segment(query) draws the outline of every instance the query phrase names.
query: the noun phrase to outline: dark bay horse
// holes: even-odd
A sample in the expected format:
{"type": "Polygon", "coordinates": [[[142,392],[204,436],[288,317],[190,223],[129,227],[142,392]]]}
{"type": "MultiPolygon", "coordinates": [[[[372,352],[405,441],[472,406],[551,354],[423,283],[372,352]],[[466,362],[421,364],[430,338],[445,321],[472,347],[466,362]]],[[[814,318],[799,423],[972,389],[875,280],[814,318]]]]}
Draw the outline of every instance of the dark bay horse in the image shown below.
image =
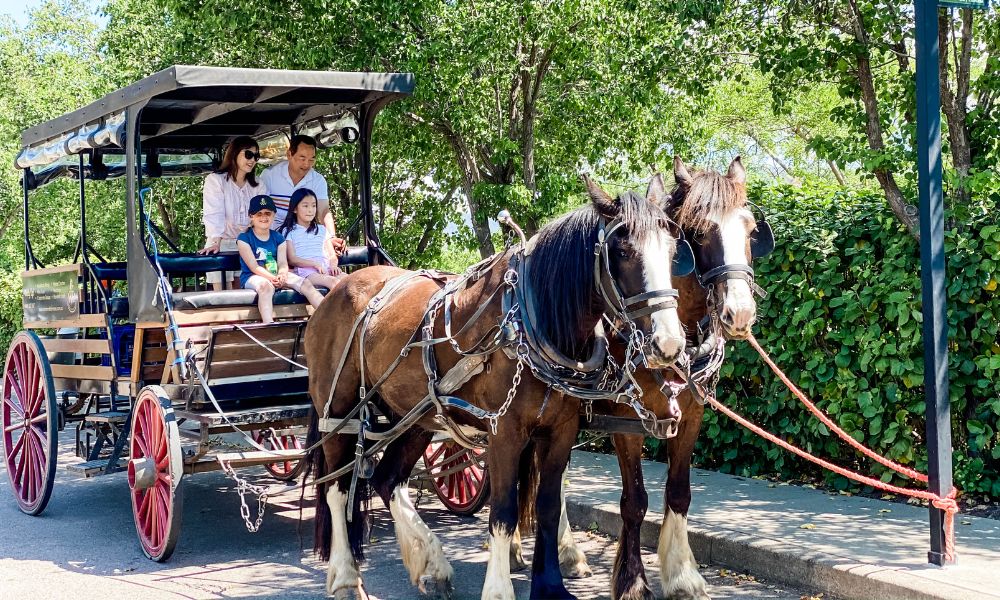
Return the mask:
{"type": "MultiPolygon", "coordinates": [[[[688,353],[703,353],[714,373],[703,372],[697,395],[686,389],[678,393],[674,410],[669,403],[670,386],[682,387],[675,374],[663,389],[664,379],[645,369],[638,370],[635,377],[644,391],[643,402],[661,418],[679,409],[682,415],[676,437],[668,440],[669,469],[665,489],[664,516],[657,544],[664,598],[708,599],[704,582],[687,540],[687,514],[691,499],[690,478],[691,459],[705,409],[696,397],[714,393],[714,376],[721,364],[722,339],[739,340],[747,337],[756,318],[752,258],[767,255],[773,247],[773,236],[765,219],[758,221],[748,205],[745,186],[746,173],[738,156],[723,175],[714,171],[689,171],[678,156],[674,158],[675,188],[663,206],[668,215],[678,223],[694,251],[696,270],[692,275],[673,279],[679,292],[679,315],[688,335],[688,353]]],[[[634,600],[652,598],[640,553],[640,530],[649,502],[643,481],[641,463],[644,435],[612,434],[612,439],[620,464],[623,486],[620,506],[623,522],[612,577],[612,598],[634,600]]],[[[569,536],[559,550],[567,565],[584,560],[569,536]]],[[[633,417],[626,406],[594,402],[594,412],[633,417]]],[[[663,182],[658,174],[650,184],[650,195],[658,195],[663,182]]]]}
{"type": "MultiPolygon", "coordinates": [[[[634,324],[647,363],[665,368],[683,352],[684,340],[674,303],[670,267],[675,244],[662,208],[631,193],[615,199],[589,183],[591,203],[543,227],[525,248],[514,248],[485,262],[460,284],[432,273],[417,274],[390,267],[370,267],[351,274],[330,293],[309,321],[304,344],[310,367],[310,390],[321,424],[358,414],[359,397],[368,395],[390,422],[412,423],[385,450],[368,481],[390,508],[405,565],[415,585],[448,593],[452,571],[439,541],[418,516],[409,497],[406,480],[434,431],[443,429],[467,439],[471,430],[485,435],[489,447],[488,464],[491,479],[490,556],[482,599],[513,600],[509,558],[511,537],[519,517],[518,479],[524,473],[522,454],[529,445],[542,472],[562,473],[578,431],[579,399],[552,389],[539,378],[546,367],[524,340],[527,310],[540,338],[566,362],[583,370],[603,348],[594,332],[609,307],[608,294],[621,300],[618,312],[634,324]],[[462,411],[438,404],[438,411],[413,420],[411,411],[434,394],[428,373],[454,373],[461,360],[486,354],[485,362],[451,392],[469,404],[462,411]],[[511,305],[507,291],[521,292],[528,285],[532,294],[515,296],[531,306],[511,305]],[[424,353],[414,340],[445,340],[424,353]],[[497,341],[489,353],[477,351],[492,340],[497,341]],[[634,301],[646,305],[639,309],[625,310],[634,301]],[[376,396],[364,388],[379,382],[376,396]],[[354,331],[343,325],[354,321],[354,331]]],[[[316,550],[328,561],[327,592],[338,597],[365,596],[358,569],[365,533],[365,489],[351,496],[351,472],[317,485],[316,550]]],[[[557,560],[557,527],[560,509],[560,477],[542,478],[533,508],[538,522],[530,592],[533,598],[573,598],[564,587],[557,560]]],[[[332,435],[311,458],[320,478],[343,469],[364,447],[357,435],[332,435]]]]}

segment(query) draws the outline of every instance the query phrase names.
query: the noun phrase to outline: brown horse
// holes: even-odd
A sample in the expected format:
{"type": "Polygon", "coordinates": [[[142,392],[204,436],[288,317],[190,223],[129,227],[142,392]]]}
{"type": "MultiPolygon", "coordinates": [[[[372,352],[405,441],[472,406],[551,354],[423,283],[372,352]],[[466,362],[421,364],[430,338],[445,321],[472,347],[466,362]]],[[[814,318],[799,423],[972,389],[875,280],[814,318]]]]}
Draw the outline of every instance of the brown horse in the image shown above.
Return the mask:
{"type": "MultiPolygon", "coordinates": [[[[746,339],[756,318],[752,258],[766,255],[774,247],[770,228],[764,219],[757,221],[747,202],[745,183],[746,174],[739,157],[733,160],[725,176],[713,171],[689,171],[678,156],[674,160],[674,174],[677,185],[665,204],[666,213],[680,225],[694,250],[696,273],[675,279],[679,293],[679,314],[688,336],[689,353],[702,353],[709,364],[707,371],[702,371],[696,394],[686,388],[674,398],[682,414],[677,436],[668,440],[669,467],[665,490],[665,505],[658,546],[663,593],[665,598],[704,599],[709,598],[687,539],[687,514],[691,499],[690,478],[691,458],[702,421],[705,406],[695,399],[714,392],[715,376],[723,358],[721,339],[746,339]]],[[[640,553],[640,529],[648,504],[641,468],[643,435],[613,434],[612,439],[619,461],[623,484],[620,508],[623,522],[612,577],[612,597],[616,599],[652,599],[640,553]]],[[[683,387],[676,375],[668,381],[643,368],[635,373],[648,408],[661,417],[671,414],[670,389],[683,387]]],[[[561,538],[560,552],[564,565],[585,564],[582,554],[572,545],[572,536],[561,538]]],[[[594,403],[594,412],[634,417],[622,404],[594,403]]],[[[658,174],[650,184],[652,196],[662,182],[658,174]]],[[[692,365],[697,373],[700,360],[692,365]]]]}
{"type": "MultiPolygon", "coordinates": [[[[411,424],[387,448],[372,472],[371,485],[391,509],[404,561],[413,582],[422,589],[449,590],[452,572],[437,538],[416,515],[405,481],[434,430],[443,429],[468,440],[469,430],[484,433],[489,447],[488,464],[491,479],[490,556],[482,598],[513,600],[509,563],[510,541],[519,516],[518,481],[523,469],[522,453],[529,447],[542,472],[563,472],[577,434],[580,400],[561,391],[572,391],[574,378],[600,361],[602,346],[594,331],[606,310],[617,313],[633,324],[647,363],[665,368],[683,352],[684,340],[671,296],[670,259],[676,246],[663,211],[653,203],[629,193],[614,199],[588,181],[591,204],[544,226],[526,247],[511,249],[471,270],[459,283],[430,274],[423,276],[391,267],[371,267],[352,274],[331,292],[309,321],[304,347],[310,363],[310,392],[322,423],[366,413],[356,410],[363,395],[393,423],[411,424]],[[437,404],[437,415],[411,413],[435,394],[438,370],[448,378],[462,359],[486,355],[485,365],[462,380],[453,393],[469,403],[461,411],[437,404]],[[556,354],[570,367],[565,379],[550,378],[553,367],[540,357],[556,354]],[[415,342],[427,339],[451,343],[425,344],[426,353],[415,342]],[[535,329],[535,344],[526,342],[527,329],[535,329]],[[379,382],[374,396],[365,383],[379,382]],[[354,321],[354,331],[342,326],[354,321]],[[424,389],[431,392],[419,403],[424,389]]],[[[355,494],[350,508],[351,472],[343,470],[365,448],[357,435],[332,435],[311,458],[320,477],[343,471],[341,476],[319,484],[317,492],[316,549],[328,563],[327,592],[340,597],[364,594],[358,569],[365,532],[364,488],[355,494]]],[[[550,477],[541,481],[533,508],[538,520],[531,589],[532,598],[573,598],[564,587],[557,560],[557,525],[560,508],[560,480],[550,477]]]]}

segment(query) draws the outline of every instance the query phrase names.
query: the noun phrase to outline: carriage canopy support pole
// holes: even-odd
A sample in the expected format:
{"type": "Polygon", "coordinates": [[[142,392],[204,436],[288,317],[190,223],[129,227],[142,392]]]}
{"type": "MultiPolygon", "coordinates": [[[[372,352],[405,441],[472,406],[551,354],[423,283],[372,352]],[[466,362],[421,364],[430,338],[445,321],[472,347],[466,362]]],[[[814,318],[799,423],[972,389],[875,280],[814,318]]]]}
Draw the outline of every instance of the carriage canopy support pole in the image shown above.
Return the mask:
{"type": "MultiPolygon", "coordinates": [[[[952,489],[952,459],[947,340],[947,308],[943,224],[944,218],[942,182],[938,29],[938,0],[915,0],[917,150],[918,182],[920,217],[920,237],[924,357],[925,365],[924,373],[929,486],[930,491],[942,497],[952,489]]],[[[930,541],[929,562],[938,565],[945,564],[944,510],[930,506],[930,541]]]]}
{"type": "Polygon", "coordinates": [[[30,270],[32,261],[31,250],[29,238],[29,210],[28,206],[29,196],[29,180],[31,175],[29,167],[23,170],[22,184],[23,198],[23,215],[24,239],[25,261],[25,271],[30,270]]]}

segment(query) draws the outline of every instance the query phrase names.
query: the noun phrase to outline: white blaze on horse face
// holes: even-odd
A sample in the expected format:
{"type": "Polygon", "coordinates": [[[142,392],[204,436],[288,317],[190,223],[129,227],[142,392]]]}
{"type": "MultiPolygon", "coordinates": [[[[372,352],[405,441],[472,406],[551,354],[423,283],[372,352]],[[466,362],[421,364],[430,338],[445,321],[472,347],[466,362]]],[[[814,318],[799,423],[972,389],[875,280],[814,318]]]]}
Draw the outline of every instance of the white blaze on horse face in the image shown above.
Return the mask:
{"type": "Polygon", "coordinates": [[[422,593],[427,593],[426,584],[430,583],[447,588],[454,572],[444,555],[441,542],[420,517],[410,497],[407,484],[400,484],[393,492],[389,505],[404,564],[410,576],[411,583],[417,586],[422,593]]]}
{"type": "Polygon", "coordinates": [[[358,588],[361,583],[359,573],[351,551],[347,528],[347,494],[339,490],[338,486],[335,482],[329,487],[326,497],[331,514],[331,525],[332,529],[330,557],[326,582],[326,590],[329,596],[333,596],[337,590],[354,588],[358,588]]]}
{"type": "MultiPolygon", "coordinates": [[[[650,366],[656,368],[663,368],[672,363],[684,349],[685,339],[676,308],[668,308],[652,313],[650,317],[652,322],[652,343],[657,355],[646,359],[652,359],[650,366]]],[[[663,258],[674,256],[670,251],[672,240],[667,230],[661,230],[658,234],[649,236],[642,249],[643,273],[646,292],[673,288],[671,274],[672,262],[663,258]]],[[[664,298],[656,298],[649,301],[651,305],[665,300],[664,298]]]]}
{"type": "Polygon", "coordinates": [[[676,513],[667,506],[661,527],[657,550],[659,559],[663,592],[665,597],[677,597],[692,598],[696,600],[709,600],[706,590],[706,582],[697,569],[697,563],[688,543],[687,517],[676,513]]]}
{"type": "Polygon", "coordinates": [[[482,600],[516,600],[511,580],[509,558],[511,539],[510,533],[501,531],[491,532],[489,544],[490,552],[486,576],[481,597],[482,600]]]}
{"type": "MultiPolygon", "coordinates": [[[[726,216],[712,219],[718,225],[723,246],[724,264],[731,265],[749,265],[746,252],[746,247],[749,235],[747,224],[754,222],[752,213],[745,209],[730,211],[726,216]]],[[[756,304],[749,284],[741,279],[727,279],[726,284],[726,293],[723,304],[723,321],[735,332],[748,332],[756,317],[756,304]]]]}

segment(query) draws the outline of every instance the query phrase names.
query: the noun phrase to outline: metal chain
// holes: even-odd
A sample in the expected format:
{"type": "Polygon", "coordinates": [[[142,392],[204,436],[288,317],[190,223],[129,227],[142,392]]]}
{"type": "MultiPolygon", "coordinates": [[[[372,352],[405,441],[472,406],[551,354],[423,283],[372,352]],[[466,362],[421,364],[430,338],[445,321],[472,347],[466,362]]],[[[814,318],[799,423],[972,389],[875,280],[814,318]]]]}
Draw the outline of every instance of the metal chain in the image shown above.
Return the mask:
{"type": "Polygon", "coordinates": [[[519,341],[517,348],[517,363],[511,386],[504,402],[496,413],[491,414],[487,417],[490,424],[492,434],[496,436],[497,430],[498,422],[507,412],[515,396],[521,380],[523,368],[525,363],[528,359],[528,353],[529,349],[522,336],[519,341]]]}
{"type": "Polygon", "coordinates": [[[220,461],[224,473],[236,482],[241,504],[240,512],[248,530],[252,533],[258,532],[262,524],[269,495],[269,487],[256,486],[239,477],[228,462],[220,461]],[[257,495],[258,501],[258,514],[256,520],[252,522],[250,519],[250,510],[245,499],[245,495],[248,491],[257,495]]]}

